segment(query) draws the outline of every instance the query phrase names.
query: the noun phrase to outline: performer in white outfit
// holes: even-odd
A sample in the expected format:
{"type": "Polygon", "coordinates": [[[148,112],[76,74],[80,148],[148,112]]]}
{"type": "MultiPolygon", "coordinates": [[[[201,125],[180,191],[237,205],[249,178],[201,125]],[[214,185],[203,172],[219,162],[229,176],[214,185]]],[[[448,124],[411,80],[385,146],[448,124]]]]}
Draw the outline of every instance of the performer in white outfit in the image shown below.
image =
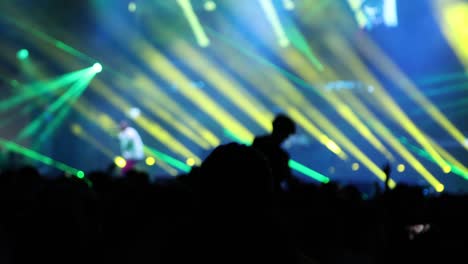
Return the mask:
{"type": "Polygon", "coordinates": [[[119,125],[120,129],[118,136],[120,143],[121,155],[126,161],[126,166],[122,169],[122,173],[124,174],[135,167],[138,163],[144,159],[144,146],[141,138],[137,130],[132,127],[125,121],[121,121],[119,125]]]}

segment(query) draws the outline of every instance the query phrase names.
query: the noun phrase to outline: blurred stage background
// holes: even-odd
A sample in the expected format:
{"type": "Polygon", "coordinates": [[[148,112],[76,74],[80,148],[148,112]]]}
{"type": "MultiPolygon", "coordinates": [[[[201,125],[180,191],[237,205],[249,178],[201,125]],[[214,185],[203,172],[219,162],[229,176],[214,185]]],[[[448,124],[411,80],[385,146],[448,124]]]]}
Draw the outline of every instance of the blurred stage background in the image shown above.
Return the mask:
{"type": "Polygon", "coordinates": [[[119,145],[115,136],[118,122],[127,118],[142,136],[149,159],[144,167],[156,178],[185,173],[202,161],[215,146],[235,140],[249,144],[255,135],[270,132],[273,115],[284,111],[298,123],[298,132],[284,146],[291,155],[291,167],[301,180],[313,182],[337,181],[344,184],[371,185],[385,178],[379,167],[389,161],[392,167],[392,178],[395,182],[427,187],[427,194],[438,191],[463,192],[468,190],[467,123],[468,89],[468,1],[452,0],[194,0],[97,0],[75,1],[41,0],[0,0],[0,147],[4,162],[12,157],[39,167],[46,172],[63,171],[83,178],[88,171],[105,169],[119,158],[119,145]]]}

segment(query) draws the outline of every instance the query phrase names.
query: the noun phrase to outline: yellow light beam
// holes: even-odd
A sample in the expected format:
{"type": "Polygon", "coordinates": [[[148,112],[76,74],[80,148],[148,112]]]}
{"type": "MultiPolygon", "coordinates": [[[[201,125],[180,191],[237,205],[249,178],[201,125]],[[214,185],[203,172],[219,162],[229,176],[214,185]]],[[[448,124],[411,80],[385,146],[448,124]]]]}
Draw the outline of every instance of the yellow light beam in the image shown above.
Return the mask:
{"type": "Polygon", "coordinates": [[[82,139],[86,141],[91,145],[100,151],[107,157],[111,160],[117,155],[108,148],[106,147],[100,142],[93,137],[88,134],[79,124],[75,123],[74,123],[69,126],[69,127],[73,134],[82,139]]]}
{"type": "MultiPolygon", "coordinates": [[[[237,120],[212,99],[211,97],[201,90],[193,86],[191,81],[163,54],[157,50],[145,39],[139,35],[135,35],[133,39],[129,44],[130,48],[135,52],[139,59],[146,63],[159,75],[166,81],[178,87],[179,92],[198,107],[206,114],[218,123],[224,129],[234,132],[245,140],[253,140],[254,135],[237,120]]],[[[122,25],[122,32],[130,32],[128,28],[122,25]]],[[[114,35],[115,38],[123,41],[122,36],[114,35]]],[[[202,132],[202,136],[209,136],[209,134],[202,132]]]]}
{"type": "MultiPolygon", "coordinates": [[[[118,127],[117,122],[112,119],[108,114],[100,112],[96,109],[84,99],[82,99],[74,105],[77,111],[89,121],[94,124],[102,130],[111,137],[115,137],[117,136],[116,132],[118,127]]],[[[162,169],[167,172],[172,176],[176,176],[178,173],[178,171],[170,166],[162,160],[158,160],[157,165],[162,169]]],[[[111,153],[107,153],[106,155],[111,155],[110,158],[112,159],[116,156],[111,153]]],[[[148,152],[145,147],[145,152],[149,157],[153,154],[148,152]]],[[[86,136],[86,138],[95,141],[94,137],[86,136]]],[[[102,150],[107,149],[103,146],[102,150]]],[[[78,128],[71,128],[76,130],[78,128]]],[[[79,131],[76,132],[80,133],[79,131]]]]}
{"type": "MultiPolygon", "coordinates": [[[[114,75],[116,82],[120,84],[115,87],[122,89],[122,87],[133,87],[139,91],[131,94],[133,95],[142,94],[140,97],[144,96],[146,108],[152,105],[151,109],[154,114],[158,116],[185,136],[201,147],[205,149],[218,146],[220,143],[220,139],[215,136],[212,132],[202,125],[190,114],[174,101],[166,92],[147,77],[141,73],[142,72],[129,61],[121,56],[113,54],[112,57],[115,63],[119,63],[130,71],[136,73],[134,78],[128,77],[114,70],[109,71],[114,75]],[[154,100],[152,104],[147,102],[151,99],[154,100]],[[169,112],[173,114],[172,116],[169,112]]],[[[70,39],[74,38],[63,31],[60,33],[70,39]]]]}
{"type": "MultiPolygon", "coordinates": [[[[198,135],[211,145],[211,147],[215,147],[220,144],[221,140],[208,129],[200,123],[190,114],[178,104],[174,102],[174,100],[163,90],[146,76],[139,74],[137,74],[132,83],[128,85],[133,85],[137,88],[142,90],[146,96],[145,97],[145,101],[149,100],[150,97],[153,101],[154,99],[153,105],[161,106],[167,109],[172,115],[177,117],[183,125],[189,126],[187,128],[179,128],[183,130],[191,129],[192,133],[194,133],[198,135]]],[[[165,112],[164,115],[168,115],[165,112]]]]}
{"type": "Polygon", "coordinates": [[[280,20],[274,6],[272,2],[272,0],[259,0],[259,2],[269,22],[270,23],[277,38],[278,42],[281,47],[285,47],[289,46],[290,42],[285,31],[284,30],[280,20]]]}
{"type": "MultiPolygon", "coordinates": [[[[214,134],[202,125],[191,115],[181,107],[159,86],[151,80],[138,69],[125,59],[119,59],[120,64],[125,64],[128,72],[136,72],[133,77],[129,78],[120,74],[115,76],[116,88],[127,94],[129,86],[136,91],[130,94],[133,97],[155,115],[159,117],[172,127],[183,135],[190,139],[204,149],[208,149],[219,145],[220,141],[214,134]]],[[[116,55],[114,59],[120,56],[116,55]]]]}
{"type": "MultiPolygon", "coordinates": [[[[220,145],[220,140],[217,136],[198,121],[189,113],[173,100],[174,99],[159,86],[145,75],[139,72],[141,70],[135,69],[134,72],[138,72],[132,79],[128,79],[123,76],[119,76],[117,88],[125,92],[129,92],[124,88],[131,87],[135,88],[138,92],[132,93],[135,98],[154,114],[159,117],[183,135],[190,139],[204,149],[208,149],[220,145]]],[[[130,62],[126,63],[127,67],[133,68],[130,62]]]]}
{"type": "Polygon", "coordinates": [[[381,123],[375,115],[370,112],[352,93],[347,93],[342,96],[346,96],[348,103],[362,115],[366,116],[367,120],[370,125],[381,137],[385,141],[407,161],[427,182],[437,190],[443,190],[443,186],[441,182],[431,174],[407,148],[394,136],[390,130],[381,123]]]}
{"type": "MultiPolygon", "coordinates": [[[[437,190],[442,192],[443,186],[414,156],[392,133],[383,123],[379,121],[371,111],[363,104],[361,100],[356,97],[352,91],[342,91],[339,93],[341,97],[347,101],[353,109],[354,109],[362,116],[364,116],[367,121],[377,134],[394,149],[404,158],[405,158],[410,165],[427,181],[437,190]]],[[[337,75],[331,67],[330,69],[324,74],[332,79],[339,79],[337,75]]]]}
{"type": "MultiPolygon", "coordinates": [[[[324,116],[319,118],[316,116],[322,116],[318,110],[317,110],[304,99],[300,92],[292,92],[297,89],[287,80],[276,72],[272,71],[264,75],[253,70],[251,64],[249,68],[242,64],[242,62],[238,56],[233,56],[228,60],[226,60],[226,64],[234,69],[251,82],[253,87],[264,93],[267,98],[269,98],[284,109],[291,109],[283,104],[284,98],[287,98],[298,105],[298,107],[303,108],[307,105],[306,110],[313,111],[310,115],[312,119],[316,120],[318,122],[322,122],[322,126],[328,128],[328,132],[339,138],[344,147],[360,160],[366,167],[380,179],[384,181],[386,177],[385,173],[363,153],[344,135],[335,127],[329,122],[323,122],[327,119],[324,116]],[[278,93],[270,89],[278,87],[284,88],[284,91],[278,93]],[[268,84],[265,84],[260,80],[268,80],[272,82],[268,84]],[[267,91],[263,88],[269,87],[267,91]],[[276,97],[271,94],[278,94],[276,97]]],[[[302,125],[306,126],[309,133],[323,143],[325,138],[316,133],[320,130],[312,130],[313,127],[305,122],[302,122],[303,118],[290,111],[289,114],[292,114],[301,121],[302,125]]],[[[332,141],[335,144],[325,144],[328,149],[333,148],[338,145],[332,141]]],[[[218,47],[223,47],[221,41],[219,44],[213,45],[213,49],[216,51],[218,47]]],[[[227,54],[229,50],[222,49],[218,51],[222,54],[227,54]]],[[[396,186],[396,184],[392,179],[389,184],[392,188],[396,186]]],[[[255,67],[256,71],[257,70],[263,67],[255,67]]]]}
{"type": "Polygon", "coordinates": [[[225,110],[203,91],[192,86],[192,82],[175,66],[171,63],[169,59],[158,51],[154,49],[144,41],[139,41],[138,43],[134,43],[141,52],[138,55],[154,70],[160,74],[162,78],[180,87],[179,92],[183,95],[216,121],[224,128],[229,130],[246,140],[253,140],[254,135],[237,120],[225,110]]]}
{"type": "MultiPolygon", "coordinates": [[[[276,72],[269,72],[266,74],[259,72],[259,67],[254,67],[250,64],[245,66],[246,61],[234,53],[234,55],[225,60],[226,65],[240,74],[243,78],[249,82],[254,89],[258,90],[261,94],[267,98],[273,103],[279,106],[284,110],[288,109],[297,117],[300,124],[309,134],[315,138],[328,149],[334,153],[343,160],[347,159],[347,155],[342,151],[340,147],[301,114],[298,112],[293,112],[294,107],[285,99],[290,97],[282,92],[279,87],[283,87],[287,90],[295,88],[291,85],[284,87],[284,83],[279,83],[277,79],[281,79],[276,72]]],[[[233,53],[222,41],[218,42],[216,38],[212,41],[216,41],[216,45],[211,45],[215,55],[224,57],[227,54],[233,53]]],[[[303,104],[309,104],[304,99],[303,104]]]]}
{"type": "MultiPolygon", "coordinates": [[[[315,92],[326,101],[349,123],[372,145],[389,160],[393,160],[394,159],[392,155],[381,142],[367,127],[350,108],[346,106],[346,103],[342,101],[334,95],[325,94],[318,89],[315,89],[315,92]]],[[[278,50],[269,43],[264,43],[268,45],[272,50],[276,50],[279,54],[291,68],[295,69],[303,79],[318,86],[323,85],[316,80],[320,79],[319,74],[313,69],[313,65],[292,47],[278,50]]],[[[275,85],[283,89],[285,96],[289,96],[294,99],[301,102],[297,107],[302,107],[304,100],[303,94],[295,87],[290,84],[287,89],[283,86],[275,83],[275,85]]],[[[235,41],[243,46],[247,47],[250,45],[241,39],[243,37],[237,37],[235,41]]],[[[271,74],[271,78],[275,78],[278,74],[271,74]]],[[[230,26],[226,26],[226,28],[230,28],[230,26]]],[[[229,30],[230,33],[233,30],[229,30]]]]}
{"type": "Polygon", "coordinates": [[[347,159],[347,156],[336,143],[323,133],[311,122],[302,114],[295,108],[291,107],[286,107],[286,111],[288,115],[290,115],[292,119],[300,125],[313,136],[318,139],[318,141],[332,152],[344,160],[347,159]]]}
{"type": "MultiPolygon", "coordinates": [[[[431,118],[442,127],[459,143],[468,150],[468,148],[464,143],[466,138],[460,130],[431,102],[423,95],[412,81],[386,56],[382,50],[369,39],[363,35],[359,38],[360,43],[358,47],[364,55],[378,67],[380,71],[387,75],[393,82],[397,84],[396,86],[405,92],[426,111],[431,118]]],[[[437,161],[439,158],[436,153],[432,153],[428,151],[437,161]]]]}
{"type": "Polygon", "coordinates": [[[464,173],[468,175],[468,168],[459,161],[452,155],[438,144],[435,141],[431,140],[431,143],[442,156],[444,158],[449,162],[454,165],[463,170],[464,173]]]}
{"type": "Polygon", "coordinates": [[[465,26],[468,24],[468,4],[466,1],[452,0],[436,0],[434,3],[434,9],[438,14],[437,18],[444,34],[460,61],[464,64],[466,69],[468,69],[468,33],[465,26]]]}
{"type": "MultiPolygon", "coordinates": [[[[154,103],[170,112],[178,118],[172,122],[178,122],[182,125],[190,127],[194,133],[198,135],[206,141],[213,147],[220,145],[220,140],[216,135],[194,118],[192,113],[188,113],[182,106],[175,102],[166,91],[147,76],[141,73],[141,69],[132,62],[118,54],[117,54],[112,58],[118,61],[117,64],[123,64],[127,70],[132,72],[133,78],[128,78],[120,73],[115,76],[118,83],[122,84],[122,87],[118,86],[118,88],[129,87],[127,86],[134,87],[148,96],[146,97],[153,99],[154,103]]],[[[145,38],[124,24],[119,24],[120,31],[118,35],[115,31],[111,32],[116,41],[127,43],[129,40],[124,36],[128,35],[132,35],[130,42],[146,42],[145,38]]],[[[130,45],[131,50],[136,54],[142,53],[134,46],[130,45]]],[[[154,25],[148,25],[151,29],[154,25]]],[[[145,46],[151,46],[148,42],[145,46]]],[[[144,59],[144,55],[139,57],[144,59]]]]}
{"type": "MultiPolygon", "coordinates": [[[[201,161],[200,159],[176,139],[166,130],[163,127],[156,123],[151,121],[145,117],[141,115],[134,120],[137,124],[143,128],[156,139],[164,145],[173,151],[187,158],[190,157],[197,157],[197,163],[201,161]]],[[[91,86],[95,92],[101,95],[116,107],[126,113],[131,109],[131,106],[124,100],[119,96],[118,96],[100,80],[95,80],[92,86],[91,86]]]]}
{"type": "Polygon", "coordinates": [[[220,67],[213,64],[205,57],[201,55],[183,41],[178,41],[172,45],[175,54],[183,58],[185,62],[201,75],[205,76],[207,81],[216,89],[222,93],[242,111],[244,112],[260,125],[265,131],[271,131],[271,121],[273,118],[273,114],[259,101],[249,94],[245,88],[237,81],[232,78],[220,67]]]}
{"type": "MultiPolygon", "coordinates": [[[[165,130],[160,126],[154,123],[152,126],[153,130],[148,132],[154,137],[159,140],[170,149],[180,154],[185,157],[197,157],[197,162],[200,162],[200,159],[179,142],[174,138],[165,130]],[[158,130],[156,129],[160,128],[160,133],[156,133],[154,129],[158,130]]],[[[128,111],[131,107],[123,100],[118,97],[100,80],[94,80],[91,88],[109,100],[113,100],[113,102],[117,107],[125,105],[128,111]]],[[[64,65],[70,66],[77,64],[73,59],[69,57],[61,56],[56,49],[52,49],[43,43],[39,43],[38,46],[46,53],[53,57],[55,57],[64,65]]],[[[152,122],[144,122],[148,120],[144,118],[139,121],[147,126],[152,122]]]]}
{"type": "Polygon", "coordinates": [[[380,85],[367,69],[363,63],[343,42],[340,46],[333,44],[333,42],[342,40],[336,33],[334,36],[331,35],[325,38],[327,42],[336,54],[342,58],[342,62],[348,67],[351,72],[367,83],[374,84],[374,97],[372,97],[372,101],[379,103],[379,109],[385,111],[389,117],[396,121],[431,155],[444,172],[450,169],[450,167],[440,156],[434,149],[425,135],[404,112],[384,89],[380,85]]]}
{"type": "MultiPolygon", "coordinates": [[[[392,154],[386,148],[382,143],[369,129],[359,118],[350,107],[347,106],[346,102],[342,100],[338,97],[331,93],[326,94],[319,88],[315,89],[317,95],[321,97],[335,109],[337,113],[364,137],[369,143],[389,160],[393,160],[394,158],[392,154]]],[[[317,72],[311,66],[308,61],[295,50],[293,49],[286,49],[279,51],[282,57],[291,68],[292,68],[306,81],[313,84],[317,87],[323,87],[325,84],[317,72]]]]}
{"type": "Polygon", "coordinates": [[[175,121],[175,116],[171,115],[171,114],[155,104],[151,99],[144,95],[142,95],[137,97],[140,104],[148,109],[157,116],[159,117],[182,134],[191,140],[196,144],[202,148],[206,150],[210,149],[211,145],[203,139],[199,137],[196,133],[186,126],[179,122],[175,121]]]}
{"type": "MultiPolygon", "coordinates": [[[[125,65],[126,71],[135,73],[131,78],[119,73],[113,74],[118,85],[114,86],[122,91],[128,93],[128,86],[138,90],[130,95],[134,97],[153,113],[182,134],[204,149],[208,149],[220,145],[220,140],[214,134],[201,124],[190,114],[181,107],[160,87],[145,75],[127,59],[118,54],[112,57],[117,64],[125,65]]],[[[112,70],[112,73],[117,72],[112,70]]]]}
{"type": "Polygon", "coordinates": [[[205,32],[195,12],[194,11],[190,0],[177,0],[177,2],[181,8],[190,25],[193,32],[196,38],[198,44],[202,47],[206,47],[210,45],[210,41],[205,32]]]}

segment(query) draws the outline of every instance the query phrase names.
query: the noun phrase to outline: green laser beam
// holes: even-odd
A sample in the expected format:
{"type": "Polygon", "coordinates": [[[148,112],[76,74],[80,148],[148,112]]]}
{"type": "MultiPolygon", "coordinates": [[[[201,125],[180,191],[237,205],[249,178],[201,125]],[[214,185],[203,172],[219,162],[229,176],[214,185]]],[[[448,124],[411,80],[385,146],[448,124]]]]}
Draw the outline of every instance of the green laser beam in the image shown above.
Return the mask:
{"type": "MultiPolygon", "coordinates": [[[[421,157],[422,157],[434,163],[436,163],[436,162],[429,153],[428,153],[424,150],[414,145],[410,144],[406,138],[402,137],[401,136],[400,140],[403,144],[407,146],[408,148],[409,149],[421,157]]],[[[462,177],[463,179],[468,180],[468,172],[451,163],[447,161],[445,161],[451,168],[451,172],[457,175],[462,177]]]]}
{"type": "Polygon", "coordinates": [[[17,153],[21,155],[40,162],[47,165],[58,169],[69,174],[77,176],[82,175],[84,178],[84,172],[82,171],[55,160],[51,158],[32,150],[2,138],[0,138],[0,146],[1,146],[10,151],[17,153]]]}
{"type": "Polygon", "coordinates": [[[48,117],[58,110],[61,107],[71,98],[77,93],[86,88],[83,84],[87,84],[87,79],[88,81],[89,76],[94,74],[93,68],[89,68],[83,75],[81,79],[76,82],[61,96],[54,102],[40,115],[35,119],[18,134],[20,135],[16,138],[19,140],[29,137],[36,133],[40,127],[48,117]]]}
{"type": "Polygon", "coordinates": [[[50,135],[54,133],[57,129],[63,122],[69,113],[72,108],[72,106],[80,97],[84,92],[96,74],[91,75],[87,76],[82,80],[80,80],[79,89],[75,94],[73,94],[66,105],[60,109],[54,119],[48,124],[46,128],[41,134],[36,142],[35,147],[37,149],[41,143],[45,141],[50,135]]]}
{"type": "Polygon", "coordinates": [[[318,71],[324,71],[324,66],[316,56],[308,44],[306,39],[295,23],[292,19],[286,16],[284,19],[285,23],[286,33],[288,37],[293,45],[295,47],[307,58],[318,71]]]}
{"type": "Polygon", "coordinates": [[[1,19],[3,18],[7,23],[11,24],[24,31],[42,40],[51,44],[67,53],[84,60],[93,64],[96,60],[92,58],[84,53],[59,40],[58,40],[51,36],[46,34],[35,27],[27,23],[21,21],[17,18],[10,17],[4,14],[0,18],[1,19]]]}
{"type": "Polygon", "coordinates": [[[79,79],[85,73],[90,70],[87,68],[74,72],[68,73],[55,79],[50,81],[44,82],[35,83],[27,85],[15,85],[16,88],[20,88],[24,92],[16,96],[7,99],[0,102],[0,111],[5,111],[3,110],[9,109],[26,101],[41,95],[47,93],[57,90],[57,89],[65,87],[79,79]]]}
{"type": "Polygon", "coordinates": [[[330,181],[331,180],[327,177],[303,165],[291,159],[290,159],[288,163],[289,167],[297,171],[314,179],[320,182],[325,183],[329,183],[330,181]]]}

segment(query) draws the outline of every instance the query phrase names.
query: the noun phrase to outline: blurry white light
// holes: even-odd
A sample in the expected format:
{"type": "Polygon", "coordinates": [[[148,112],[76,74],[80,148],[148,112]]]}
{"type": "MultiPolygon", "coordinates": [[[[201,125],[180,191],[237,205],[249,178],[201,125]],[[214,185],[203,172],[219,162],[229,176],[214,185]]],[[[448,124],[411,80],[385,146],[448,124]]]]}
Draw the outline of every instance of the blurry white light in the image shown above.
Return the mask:
{"type": "Polygon", "coordinates": [[[205,0],[204,7],[206,11],[214,11],[216,8],[216,3],[214,1],[208,0],[206,2],[205,0]]]}
{"type": "Polygon", "coordinates": [[[134,108],[136,107],[132,108],[131,108],[128,113],[129,117],[133,119],[135,119],[141,115],[141,110],[138,108],[134,108]]]}
{"type": "Polygon", "coordinates": [[[131,2],[128,4],[128,8],[129,12],[135,12],[137,8],[136,4],[135,2],[131,2]]]}
{"type": "Polygon", "coordinates": [[[283,0],[283,5],[286,10],[293,10],[295,7],[295,5],[293,1],[291,0],[283,0]]]}

